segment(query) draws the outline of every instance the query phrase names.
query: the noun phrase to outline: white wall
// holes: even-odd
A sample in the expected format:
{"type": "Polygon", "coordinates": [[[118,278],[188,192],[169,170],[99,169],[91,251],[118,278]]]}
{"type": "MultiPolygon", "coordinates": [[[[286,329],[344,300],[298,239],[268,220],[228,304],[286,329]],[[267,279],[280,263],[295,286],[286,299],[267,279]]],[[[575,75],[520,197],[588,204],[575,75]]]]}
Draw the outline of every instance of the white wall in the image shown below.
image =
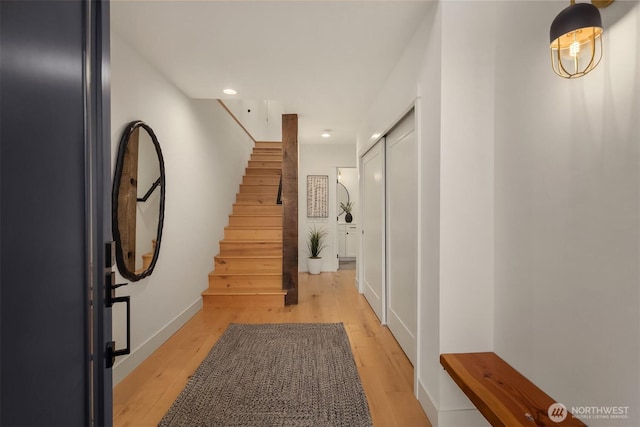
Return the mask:
{"type": "Polygon", "coordinates": [[[307,249],[307,237],[310,227],[324,228],[328,233],[326,240],[328,246],[322,251],[323,262],[322,271],[336,271],[336,256],[339,249],[335,246],[336,242],[337,223],[336,218],[337,213],[336,206],[336,167],[356,167],[355,145],[339,144],[299,144],[299,169],[298,173],[299,185],[298,199],[299,227],[299,258],[298,266],[300,271],[308,271],[307,261],[308,256],[307,249]],[[307,218],[307,193],[306,189],[307,175],[329,175],[329,192],[328,196],[329,208],[329,218],[307,218]]]}
{"type": "Polygon", "coordinates": [[[282,115],[284,111],[282,103],[278,101],[270,100],[225,99],[223,102],[254,138],[256,141],[282,141],[282,115]]]}
{"type": "MultiPolygon", "coordinates": [[[[447,2],[442,4],[441,63],[442,68],[441,81],[440,222],[440,353],[491,351],[493,347],[493,288],[494,284],[493,195],[494,100],[495,48],[491,42],[495,37],[495,2],[447,2]]],[[[445,371],[440,370],[440,412],[466,410],[474,408],[445,371]]]]}
{"type": "Polygon", "coordinates": [[[367,120],[358,135],[358,153],[362,154],[371,144],[371,133],[384,133],[415,103],[417,107],[417,122],[420,163],[419,182],[419,286],[417,390],[421,402],[432,422],[442,425],[454,425],[461,422],[483,422],[471,404],[438,364],[441,352],[487,351],[492,349],[493,329],[493,110],[485,107],[493,104],[494,51],[485,49],[486,40],[476,37],[480,33],[491,33],[491,26],[479,23],[493,21],[492,3],[479,2],[446,2],[434,4],[370,109],[367,120]]]}
{"type": "Polygon", "coordinates": [[[640,166],[640,4],[618,1],[602,12],[605,29],[603,62],[588,75],[573,82],[559,78],[551,71],[547,45],[536,41],[547,37],[547,24],[566,5],[561,2],[500,3],[499,32],[511,36],[497,39],[499,52],[523,51],[516,60],[505,55],[496,57],[496,134],[495,147],[496,207],[495,217],[496,233],[495,350],[554,398],[568,406],[631,406],[632,418],[624,420],[584,419],[589,426],[623,426],[640,425],[640,376],[639,241],[640,166]]]}
{"type": "Polygon", "coordinates": [[[419,35],[426,41],[425,54],[417,84],[419,97],[416,107],[416,127],[418,139],[419,164],[418,169],[419,190],[418,257],[418,362],[415,367],[417,395],[432,424],[438,425],[438,411],[440,399],[439,385],[442,368],[439,364],[440,346],[440,286],[440,204],[441,108],[441,92],[440,87],[442,76],[441,46],[442,20],[440,8],[436,8],[423,24],[428,30],[419,35]]]}
{"type": "MultiPolygon", "coordinates": [[[[213,270],[213,258],[218,252],[219,246],[252,146],[252,142],[216,101],[189,99],[169,82],[116,34],[112,32],[111,50],[112,154],[114,165],[120,136],[127,123],[134,120],[143,120],[154,129],[163,151],[166,170],[166,204],[163,235],[158,262],[152,276],[119,289],[118,295],[131,295],[132,330],[131,343],[133,351],[130,356],[119,358],[114,369],[115,385],[161,344],[201,307],[200,293],[208,287],[208,273],[213,270]]],[[[114,312],[114,336],[119,346],[124,342],[124,307],[115,307],[114,312]]]]}
{"type": "MultiPolygon", "coordinates": [[[[440,352],[495,351],[552,395],[569,404],[631,406],[637,416],[639,405],[640,290],[639,139],[639,8],[637,2],[618,2],[602,12],[607,32],[605,60],[593,74],[574,82],[557,78],[550,69],[547,40],[550,23],[565,2],[453,2],[435,3],[374,102],[358,134],[358,155],[362,155],[372,143],[371,134],[388,130],[416,100],[420,166],[419,314],[417,385],[419,399],[434,425],[487,425],[438,364],[440,352]]],[[[635,419],[617,425],[639,425],[635,419]]],[[[589,420],[589,425],[604,425],[603,421],[589,420]]]]}

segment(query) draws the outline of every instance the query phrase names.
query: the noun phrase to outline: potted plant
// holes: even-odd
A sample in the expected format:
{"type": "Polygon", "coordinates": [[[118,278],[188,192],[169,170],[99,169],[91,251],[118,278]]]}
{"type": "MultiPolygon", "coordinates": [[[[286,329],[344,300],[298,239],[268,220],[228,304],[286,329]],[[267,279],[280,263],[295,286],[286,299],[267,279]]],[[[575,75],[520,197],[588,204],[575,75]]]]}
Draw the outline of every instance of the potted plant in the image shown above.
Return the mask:
{"type": "Polygon", "coordinates": [[[308,261],[309,274],[319,274],[322,266],[322,259],[320,256],[321,252],[326,246],[324,240],[328,232],[322,228],[318,230],[315,226],[309,230],[307,244],[308,252],[309,256],[308,261]]]}
{"type": "Polygon", "coordinates": [[[353,218],[351,213],[353,206],[353,202],[349,201],[347,203],[341,202],[340,205],[341,209],[345,212],[345,222],[350,223],[352,222],[353,218]]]}

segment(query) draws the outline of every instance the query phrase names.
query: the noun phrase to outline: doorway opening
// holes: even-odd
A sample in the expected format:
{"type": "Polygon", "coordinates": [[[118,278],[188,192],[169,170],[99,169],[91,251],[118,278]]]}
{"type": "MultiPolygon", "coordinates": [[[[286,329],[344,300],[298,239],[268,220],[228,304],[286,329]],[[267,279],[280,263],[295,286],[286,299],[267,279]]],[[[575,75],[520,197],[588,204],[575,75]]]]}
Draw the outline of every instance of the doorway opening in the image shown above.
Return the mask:
{"type": "Polygon", "coordinates": [[[337,225],[338,270],[355,270],[359,243],[358,234],[358,204],[359,200],[358,187],[358,173],[356,167],[338,167],[336,170],[336,205],[337,213],[336,217],[337,225]]]}

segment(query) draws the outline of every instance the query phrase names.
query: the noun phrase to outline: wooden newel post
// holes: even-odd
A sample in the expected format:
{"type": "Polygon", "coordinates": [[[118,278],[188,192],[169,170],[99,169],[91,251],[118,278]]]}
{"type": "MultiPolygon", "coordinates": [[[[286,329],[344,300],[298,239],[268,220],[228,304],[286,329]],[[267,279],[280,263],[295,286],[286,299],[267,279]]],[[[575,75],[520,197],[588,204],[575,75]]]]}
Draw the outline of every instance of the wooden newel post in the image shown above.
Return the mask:
{"type": "Polygon", "coordinates": [[[282,119],[282,192],[283,214],[283,289],[288,291],[285,300],[285,305],[298,304],[298,118],[297,114],[283,114],[282,119]]]}

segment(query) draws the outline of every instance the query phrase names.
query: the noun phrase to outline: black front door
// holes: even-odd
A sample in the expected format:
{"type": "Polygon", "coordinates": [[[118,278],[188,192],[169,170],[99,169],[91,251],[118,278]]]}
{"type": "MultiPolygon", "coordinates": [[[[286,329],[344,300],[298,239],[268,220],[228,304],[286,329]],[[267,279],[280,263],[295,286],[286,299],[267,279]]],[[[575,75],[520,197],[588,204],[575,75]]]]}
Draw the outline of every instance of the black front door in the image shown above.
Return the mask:
{"type": "Polygon", "coordinates": [[[108,425],[112,423],[111,372],[105,365],[104,349],[111,336],[110,312],[104,305],[104,281],[107,259],[105,245],[110,236],[109,205],[109,105],[107,76],[109,51],[108,3],[84,1],[22,1],[0,0],[0,425],[108,425]]]}

